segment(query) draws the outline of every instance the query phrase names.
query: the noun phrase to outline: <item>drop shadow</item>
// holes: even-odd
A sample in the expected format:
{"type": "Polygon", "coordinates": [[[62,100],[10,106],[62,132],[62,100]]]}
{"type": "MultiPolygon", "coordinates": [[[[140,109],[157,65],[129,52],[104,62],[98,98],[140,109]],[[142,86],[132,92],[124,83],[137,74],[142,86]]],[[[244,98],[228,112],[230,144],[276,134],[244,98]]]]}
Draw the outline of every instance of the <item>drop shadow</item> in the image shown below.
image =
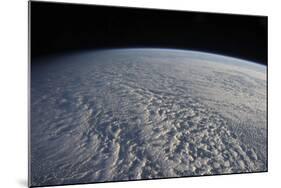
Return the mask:
{"type": "Polygon", "coordinates": [[[28,183],[27,180],[23,179],[18,179],[17,182],[21,187],[28,187],[28,183]]]}

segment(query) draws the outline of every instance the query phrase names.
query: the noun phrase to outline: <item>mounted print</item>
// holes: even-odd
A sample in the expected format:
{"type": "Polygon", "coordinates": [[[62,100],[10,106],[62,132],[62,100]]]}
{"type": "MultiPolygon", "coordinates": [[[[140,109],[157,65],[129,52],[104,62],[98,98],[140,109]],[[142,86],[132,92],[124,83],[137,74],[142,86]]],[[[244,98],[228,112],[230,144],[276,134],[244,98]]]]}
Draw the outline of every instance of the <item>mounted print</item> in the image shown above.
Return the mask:
{"type": "Polygon", "coordinates": [[[258,15],[242,15],[126,7],[31,1],[29,5],[29,120],[29,187],[156,179],[261,172],[268,172],[267,117],[267,17],[258,15]]]}

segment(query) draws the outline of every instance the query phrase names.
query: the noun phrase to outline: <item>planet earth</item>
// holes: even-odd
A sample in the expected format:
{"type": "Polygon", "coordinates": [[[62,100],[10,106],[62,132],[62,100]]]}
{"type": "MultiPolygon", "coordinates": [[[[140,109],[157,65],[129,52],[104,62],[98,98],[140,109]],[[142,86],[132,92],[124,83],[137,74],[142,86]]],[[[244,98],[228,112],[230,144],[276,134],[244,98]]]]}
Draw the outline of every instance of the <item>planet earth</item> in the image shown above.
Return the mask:
{"type": "Polygon", "coordinates": [[[31,185],[35,186],[132,180],[206,175],[257,172],[267,171],[267,66],[231,57],[202,52],[173,49],[138,48],[87,51],[36,59],[32,59],[31,70],[31,92],[30,159],[31,185]]]}

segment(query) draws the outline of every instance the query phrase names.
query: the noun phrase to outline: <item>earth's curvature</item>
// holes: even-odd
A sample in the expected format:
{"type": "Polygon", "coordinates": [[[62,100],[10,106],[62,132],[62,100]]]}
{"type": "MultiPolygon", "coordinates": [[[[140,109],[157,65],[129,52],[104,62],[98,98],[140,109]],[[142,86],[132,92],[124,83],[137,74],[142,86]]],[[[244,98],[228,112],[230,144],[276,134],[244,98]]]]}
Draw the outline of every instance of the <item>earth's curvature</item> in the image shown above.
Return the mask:
{"type": "Polygon", "coordinates": [[[32,174],[31,181],[32,185],[46,185],[158,178],[199,175],[267,171],[267,95],[266,66],[261,65],[238,59],[206,53],[180,50],[143,48],[144,49],[126,49],[104,50],[93,52],[86,52],[50,58],[32,63],[31,72],[31,170],[32,174]]]}

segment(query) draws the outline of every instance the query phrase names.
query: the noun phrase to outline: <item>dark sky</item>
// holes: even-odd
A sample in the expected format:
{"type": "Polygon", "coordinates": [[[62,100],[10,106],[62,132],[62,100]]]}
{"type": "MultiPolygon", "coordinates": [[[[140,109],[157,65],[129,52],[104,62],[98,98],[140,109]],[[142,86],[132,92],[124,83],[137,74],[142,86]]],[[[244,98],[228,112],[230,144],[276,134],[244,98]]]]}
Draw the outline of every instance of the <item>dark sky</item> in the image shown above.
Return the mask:
{"type": "Polygon", "coordinates": [[[253,61],[267,65],[267,17],[263,16],[252,16],[193,12],[183,11],[171,11],[152,9],[129,8],[123,7],[100,6],[75,4],[39,2],[31,2],[31,57],[46,56],[59,53],[66,53],[78,50],[107,48],[128,47],[152,47],[185,49],[203,51],[226,55],[253,61]]]}

